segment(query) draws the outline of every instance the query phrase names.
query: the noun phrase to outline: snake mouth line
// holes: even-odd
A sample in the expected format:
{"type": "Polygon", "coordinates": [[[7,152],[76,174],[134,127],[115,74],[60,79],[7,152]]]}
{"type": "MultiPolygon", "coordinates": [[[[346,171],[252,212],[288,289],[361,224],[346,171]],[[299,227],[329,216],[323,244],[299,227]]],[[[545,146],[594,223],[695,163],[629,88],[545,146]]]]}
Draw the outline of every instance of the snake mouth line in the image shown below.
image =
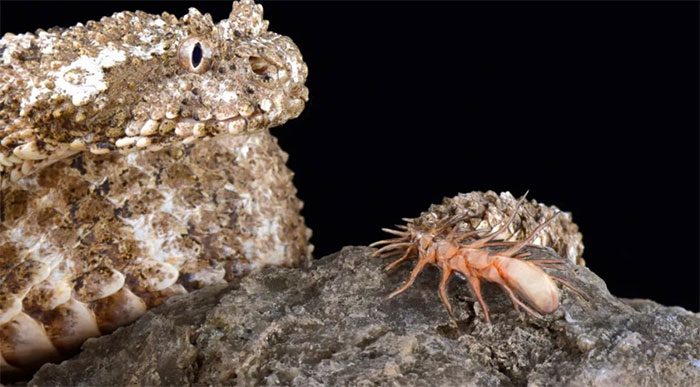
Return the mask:
{"type": "Polygon", "coordinates": [[[43,143],[32,136],[22,140],[22,144],[15,147],[9,155],[0,153],[0,172],[8,171],[11,181],[16,181],[54,163],[83,151],[88,151],[93,154],[102,155],[116,150],[125,153],[137,150],[158,151],[176,143],[189,144],[201,139],[208,138],[228,133],[233,135],[252,134],[280,124],[299,115],[304,107],[306,101],[302,98],[292,98],[287,101],[285,114],[272,114],[273,102],[264,98],[257,106],[222,115],[218,118],[212,115],[206,119],[186,117],[165,116],[158,120],[150,119],[143,121],[130,121],[125,130],[125,136],[112,141],[101,141],[93,142],[93,138],[76,139],[69,143],[60,143],[54,146],[43,143]]]}

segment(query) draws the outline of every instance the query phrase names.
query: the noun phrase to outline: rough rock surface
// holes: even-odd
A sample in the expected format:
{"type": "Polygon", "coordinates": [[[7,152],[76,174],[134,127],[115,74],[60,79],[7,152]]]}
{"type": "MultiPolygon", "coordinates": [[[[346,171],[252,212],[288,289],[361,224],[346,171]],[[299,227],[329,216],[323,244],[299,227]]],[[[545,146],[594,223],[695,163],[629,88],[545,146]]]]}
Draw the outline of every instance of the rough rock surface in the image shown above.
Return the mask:
{"type": "MultiPolygon", "coordinates": [[[[306,386],[323,385],[691,385],[700,385],[700,316],[677,307],[665,307],[648,300],[621,300],[609,294],[603,281],[585,267],[569,265],[563,273],[589,296],[588,302],[563,289],[561,309],[543,319],[520,317],[497,287],[487,286],[483,289],[492,313],[493,325],[484,323],[479,305],[474,303],[463,281],[453,280],[449,291],[459,324],[454,328],[437,295],[438,273],[434,268],[425,271],[411,289],[389,301],[385,296],[401,284],[411,268],[408,264],[389,274],[382,270],[384,262],[370,256],[372,249],[352,246],[316,262],[312,267],[301,269],[267,268],[228,286],[216,286],[173,298],[133,324],[105,337],[88,340],[80,356],[59,365],[45,364],[29,385],[231,385],[276,384],[306,386]]],[[[551,250],[531,250],[534,256],[550,256],[551,250]]]]}

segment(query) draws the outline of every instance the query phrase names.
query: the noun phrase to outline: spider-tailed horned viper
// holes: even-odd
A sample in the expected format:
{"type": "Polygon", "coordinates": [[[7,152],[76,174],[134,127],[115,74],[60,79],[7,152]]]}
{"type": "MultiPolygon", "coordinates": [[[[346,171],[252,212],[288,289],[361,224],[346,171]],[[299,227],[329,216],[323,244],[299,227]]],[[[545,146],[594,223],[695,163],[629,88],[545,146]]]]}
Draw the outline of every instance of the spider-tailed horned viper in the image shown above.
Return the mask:
{"type": "MultiPolygon", "coordinates": [[[[258,267],[269,265],[293,266],[309,260],[312,248],[289,170],[284,166],[287,157],[267,130],[300,115],[308,98],[307,69],[297,48],[289,38],[268,31],[260,5],[244,0],[234,3],[229,18],[216,23],[193,8],[183,17],[124,12],[66,29],[55,28],[30,34],[5,34],[0,44],[0,372],[31,370],[48,361],[57,360],[75,351],[87,338],[106,333],[131,322],[169,297],[212,284],[230,281],[258,267]]],[[[458,213],[473,228],[493,227],[517,209],[513,195],[488,192],[462,195],[434,207],[422,220],[429,223],[458,213]]],[[[567,213],[552,229],[533,242],[549,246],[571,261],[581,260],[581,235],[567,213]]],[[[514,221],[503,237],[512,240],[530,234],[543,216],[551,216],[557,209],[526,201],[523,216],[514,221]]]]}
{"type": "Polygon", "coordinates": [[[291,173],[285,165],[287,157],[267,130],[300,115],[308,98],[306,66],[296,45],[288,38],[267,30],[261,6],[245,0],[234,3],[229,17],[217,23],[193,8],[181,19],[167,13],[122,12],[66,29],[58,28],[17,35],[8,32],[0,41],[0,169],[1,173],[0,274],[0,372],[35,368],[45,362],[58,359],[78,348],[87,338],[106,333],[134,320],[166,298],[211,284],[225,282],[263,265],[292,266],[306,261],[311,255],[310,232],[305,226],[291,173]]]}

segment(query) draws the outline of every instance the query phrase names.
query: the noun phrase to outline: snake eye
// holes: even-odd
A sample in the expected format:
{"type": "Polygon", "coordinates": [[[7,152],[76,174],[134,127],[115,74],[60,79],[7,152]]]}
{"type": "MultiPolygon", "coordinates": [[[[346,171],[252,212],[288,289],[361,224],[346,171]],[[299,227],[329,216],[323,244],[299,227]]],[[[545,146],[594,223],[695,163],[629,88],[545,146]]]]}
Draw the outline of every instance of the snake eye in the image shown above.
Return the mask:
{"type": "Polygon", "coordinates": [[[189,37],[180,44],[178,51],[178,60],[181,67],[186,70],[194,73],[201,74],[207,71],[211,67],[213,54],[212,46],[208,41],[195,37],[189,37]]]}

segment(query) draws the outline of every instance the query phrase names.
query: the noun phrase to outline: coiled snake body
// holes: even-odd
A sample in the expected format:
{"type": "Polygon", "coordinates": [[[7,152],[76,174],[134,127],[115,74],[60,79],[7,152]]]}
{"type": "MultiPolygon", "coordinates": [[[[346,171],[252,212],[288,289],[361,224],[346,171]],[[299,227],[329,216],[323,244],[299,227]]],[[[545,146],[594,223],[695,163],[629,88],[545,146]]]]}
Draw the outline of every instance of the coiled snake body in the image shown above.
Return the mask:
{"type": "Polygon", "coordinates": [[[309,230],[305,227],[286,157],[267,130],[301,114],[307,99],[306,66],[298,49],[290,39],[269,31],[260,6],[246,0],[234,3],[230,17],[217,23],[193,8],[183,17],[124,12],[66,29],[55,28],[30,34],[6,34],[0,41],[0,160],[2,212],[0,227],[0,371],[28,370],[75,351],[87,338],[106,333],[130,322],[166,298],[214,283],[229,281],[257,267],[268,265],[296,265],[310,258],[309,230]]]}

